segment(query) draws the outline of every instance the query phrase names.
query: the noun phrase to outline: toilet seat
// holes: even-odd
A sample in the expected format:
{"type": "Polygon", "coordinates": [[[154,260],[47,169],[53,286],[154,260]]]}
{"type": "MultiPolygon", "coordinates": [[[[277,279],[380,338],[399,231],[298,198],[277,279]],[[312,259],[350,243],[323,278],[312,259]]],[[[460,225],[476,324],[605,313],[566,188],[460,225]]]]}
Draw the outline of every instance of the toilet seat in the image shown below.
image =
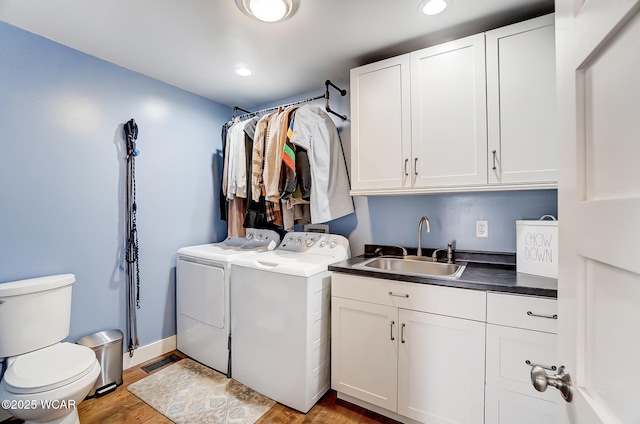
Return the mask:
{"type": "Polygon", "coordinates": [[[16,394],[33,394],[55,389],[71,383],[88,374],[92,369],[97,360],[95,354],[91,349],[84,346],[64,342],[16,357],[9,365],[4,375],[3,381],[5,389],[9,392],[16,394]]]}

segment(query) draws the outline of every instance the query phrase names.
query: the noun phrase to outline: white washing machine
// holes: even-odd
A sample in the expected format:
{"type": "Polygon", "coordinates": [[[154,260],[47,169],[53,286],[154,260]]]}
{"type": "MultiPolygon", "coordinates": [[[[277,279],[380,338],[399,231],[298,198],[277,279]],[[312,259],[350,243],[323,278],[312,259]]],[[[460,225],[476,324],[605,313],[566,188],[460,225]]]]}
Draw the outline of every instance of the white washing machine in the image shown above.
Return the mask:
{"type": "Polygon", "coordinates": [[[270,230],[248,229],[246,238],[227,238],[224,242],[185,247],[178,250],[177,261],[176,299],[177,309],[177,348],[186,355],[216,370],[229,375],[230,294],[229,287],[231,270],[230,265],[233,260],[242,256],[275,249],[280,243],[280,237],[277,232],[270,230]]]}
{"type": "Polygon", "coordinates": [[[239,258],[232,263],[231,288],[232,344],[233,379],[289,407],[305,413],[326,393],[330,386],[330,298],[331,274],[327,265],[350,257],[348,240],[342,236],[329,234],[294,232],[286,234],[281,245],[275,250],[257,255],[249,255],[239,258]]]}

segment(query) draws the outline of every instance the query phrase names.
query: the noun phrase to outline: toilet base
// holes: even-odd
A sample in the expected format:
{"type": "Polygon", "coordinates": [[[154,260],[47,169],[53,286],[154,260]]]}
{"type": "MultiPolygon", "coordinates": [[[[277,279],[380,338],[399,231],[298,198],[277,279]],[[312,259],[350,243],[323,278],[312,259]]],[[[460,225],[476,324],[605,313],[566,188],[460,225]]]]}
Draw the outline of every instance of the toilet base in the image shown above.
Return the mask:
{"type": "Polygon", "coordinates": [[[15,394],[6,391],[5,385],[5,381],[0,382],[0,399],[15,400],[19,404],[24,404],[24,402],[35,402],[34,407],[29,409],[21,409],[9,410],[9,412],[17,418],[24,420],[25,424],[80,424],[77,408],[96,381],[101,371],[100,363],[96,359],[91,370],[84,376],[70,384],[49,391],[30,394],[15,394]],[[50,405],[49,409],[46,405],[50,405]]]}

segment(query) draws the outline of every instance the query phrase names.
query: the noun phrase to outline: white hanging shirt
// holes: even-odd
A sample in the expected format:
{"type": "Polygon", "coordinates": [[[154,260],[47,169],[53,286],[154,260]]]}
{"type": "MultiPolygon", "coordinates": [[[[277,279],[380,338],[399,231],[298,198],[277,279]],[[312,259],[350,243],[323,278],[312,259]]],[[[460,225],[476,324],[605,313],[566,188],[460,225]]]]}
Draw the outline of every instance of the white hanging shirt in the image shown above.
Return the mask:
{"type": "Polygon", "coordinates": [[[227,197],[230,201],[236,197],[247,198],[246,175],[246,164],[245,137],[244,128],[250,120],[245,120],[234,125],[230,130],[230,134],[228,142],[230,143],[229,154],[227,159],[228,163],[227,188],[227,197]]]}
{"type": "Polygon", "coordinates": [[[354,212],[353,202],[349,192],[349,184],[344,156],[340,143],[338,131],[329,115],[320,108],[316,106],[305,105],[297,109],[291,142],[306,149],[309,157],[312,182],[310,203],[312,223],[321,223],[336,219],[354,212]]]}

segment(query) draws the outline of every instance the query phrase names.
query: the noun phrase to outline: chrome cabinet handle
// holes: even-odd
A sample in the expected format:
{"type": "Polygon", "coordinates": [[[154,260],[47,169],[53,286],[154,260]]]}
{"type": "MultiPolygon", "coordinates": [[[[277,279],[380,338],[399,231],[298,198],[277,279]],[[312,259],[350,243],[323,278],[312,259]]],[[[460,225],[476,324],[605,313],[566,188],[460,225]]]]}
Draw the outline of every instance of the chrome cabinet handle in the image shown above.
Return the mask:
{"type": "Polygon", "coordinates": [[[409,173],[407,168],[409,159],[405,159],[404,166],[404,171],[406,177],[407,175],[408,177],[409,173]]]}
{"type": "Polygon", "coordinates": [[[414,158],[414,173],[417,177],[418,173],[417,164],[418,158],[416,158],[418,157],[414,158]]]}
{"type": "Polygon", "coordinates": [[[390,291],[387,293],[391,296],[400,297],[409,298],[409,294],[398,294],[394,293],[391,291],[390,291]]]}
{"type": "Polygon", "coordinates": [[[401,325],[401,343],[405,343],[406,342],[404,338],[404,330],[407,324],[403,323],[401,325]]]}
{"type": "Polygon", "coordinates": [[[543,315],[534,313],[531,311],[527,311],[527,315],[533,317],[545,318],[550,319],[558,319],[558,318],[557,314],[551,315],[543,315]]]}
{"type": "Polygon", "coordinates": [[[555,375],[548,375],[541,366],[533,366],[530,375],[532,384],[537,391],[544,392],[548,386],[554,387],[560,390],[562,396],[565,401],[569,403],[572,401],[572,381],[569,372],[561,365],[558,371],[555,375]]]}
{"type": "Polygon", "coordinates": [[[544,369],[551,371],[556,371],[557,369],[556,365],[548,366],[540,364],[533,363],[529,360],[525,360],[526,365],[531,366],[537,366],[544,369]]]}
{"type": "Polygon", "coordinates": [[[394,341],[395,339],[393,335],[393,327],[395,323],[395,321],[391,321],[390,328],[390,340],[394,341]]]}
{"type": "Polygon", "coordinates": [[[493,165],[492,170],[496,171],[494,170],[498,169],[496,167],[496,155],[497,151],[495,150],[492,151],[493,159],[493,165]]]}

